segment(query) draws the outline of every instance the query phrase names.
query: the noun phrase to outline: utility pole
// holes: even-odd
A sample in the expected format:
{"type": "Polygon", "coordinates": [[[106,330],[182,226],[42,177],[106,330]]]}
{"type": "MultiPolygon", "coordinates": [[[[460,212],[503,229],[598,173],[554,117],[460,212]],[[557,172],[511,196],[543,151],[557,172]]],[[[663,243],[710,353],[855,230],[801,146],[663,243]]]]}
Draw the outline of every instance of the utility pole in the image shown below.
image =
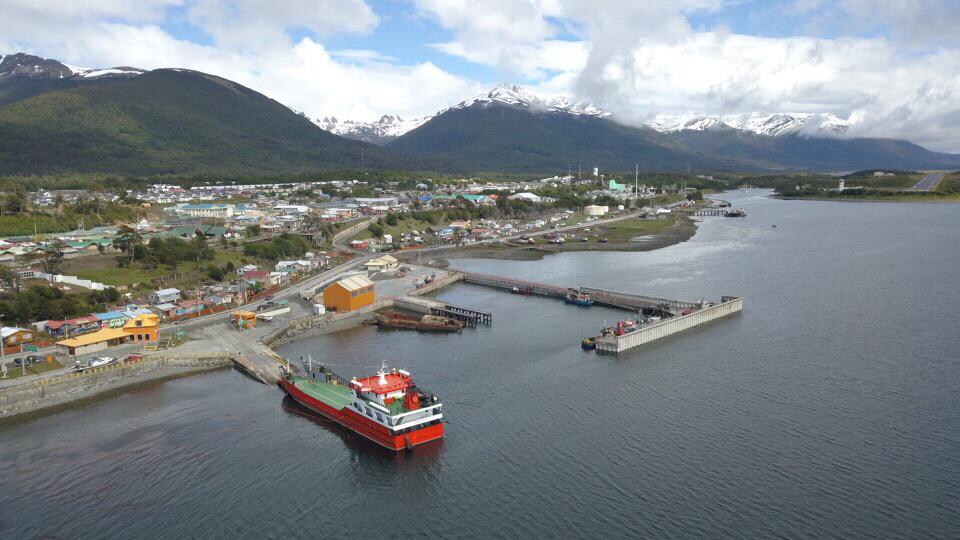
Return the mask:
{"type": "Polygon", "coordinates": [[[4,346],[2,338],[2,330],[3,326],[2,324],[2,320],[5,316],[4,314],[0,314],[0,364],[4,364],[4,375],[6,375],[5,362],[4,350],[4,346]]]}

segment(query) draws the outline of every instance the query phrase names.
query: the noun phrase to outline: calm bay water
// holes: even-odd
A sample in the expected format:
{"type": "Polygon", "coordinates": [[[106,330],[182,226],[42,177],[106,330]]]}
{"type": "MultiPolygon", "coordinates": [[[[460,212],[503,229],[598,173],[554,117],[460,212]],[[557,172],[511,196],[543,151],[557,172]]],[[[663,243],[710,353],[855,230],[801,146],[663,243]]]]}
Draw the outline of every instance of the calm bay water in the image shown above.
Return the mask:
{"type": "Polygon", "coordinates": [[[0,538],[159,537],[301,538],[374,536],[507,537],[511,536],[836,537],[960,537],[960,325],[954,311],[960,303],[960,205],[772,201],[753,191],[724,196],[749,212],[747,219],[707,218],[692,241],[650,253],[566,253],[535,262],[464,260],[454,266],[572,285],[588,285],[684,299],[740,295],[747,299],[743,314],[614,358],[580,351],[579,339],[625,314],[601,308],[587,309],[460,284],[441,293],[439,298],[494,313],[494,325],[454,336],[388,332],[365,327],[293,344],[280,351],[289,358],[309,354],[347,376],[367,373],[385,358],[412,371],[420,385],[444,397],[448,425],[445,443],[408,455],[390,455],[285,403],[279,389],[257,385],[232,370],[183,379],[0,431],[0,538]]]}

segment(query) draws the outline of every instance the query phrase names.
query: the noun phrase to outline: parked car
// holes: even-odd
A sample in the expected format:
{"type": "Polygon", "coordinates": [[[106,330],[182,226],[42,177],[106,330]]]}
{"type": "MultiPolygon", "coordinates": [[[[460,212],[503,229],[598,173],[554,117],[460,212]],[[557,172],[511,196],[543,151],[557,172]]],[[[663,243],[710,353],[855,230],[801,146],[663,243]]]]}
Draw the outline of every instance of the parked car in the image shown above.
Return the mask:
{"type": "Polygon", "coordinates": [[[25,357],[25,362],[29,365],[33,364],[37,364],[41,362],[41,360],[38,356],[34,355],[29,355],[25,357]]]}
{"type": "Polygon", "coordinates": [[[17,367],[22,367],[24,364],[24,359],[18,357],[13,360],[13,364],[17,367]]]}
{"type": "Polygon", "coordinates": [[[140,354],[133,354],[128,356],[124,359],[125,364],[126,363],[134,363],[139,362],[143,360],[144,356],[140,354]]]}
{"type": "Polygon", "coordinates": [[[92,368],[106,366],[115,363],[117,359],[113,357],[98,357],[93,359],[89,361],[88,367],[92,368]]]}

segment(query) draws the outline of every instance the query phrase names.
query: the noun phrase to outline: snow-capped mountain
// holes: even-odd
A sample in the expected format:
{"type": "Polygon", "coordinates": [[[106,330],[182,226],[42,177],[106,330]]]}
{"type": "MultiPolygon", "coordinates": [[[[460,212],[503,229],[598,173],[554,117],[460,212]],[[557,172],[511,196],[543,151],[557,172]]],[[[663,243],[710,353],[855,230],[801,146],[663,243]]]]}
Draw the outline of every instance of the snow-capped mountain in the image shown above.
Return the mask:
{"type": "Polygon", "coordinates": [[[418,127],[433,117],[431,116],[405,120],[397,115],[384,115],[375,122],[364,122],[348,120],[339,120],[333,116],[315,120],[316,124],[322,128],[335,134],[354,139],[377,144],[381,144],[400,136],[418,127]]]}
{"type": "Polygon", "coordinates": [[[568,98],[561,96],[548,98],[539,96],[518,85],[501,84],[487,92],[461,102],[454,106],[444,110],[437,114],[452,110],[456,110],[478,105],[483,106],[493,104],[506,105],[553,112],[561,112],[570,114],[603,117],[610,116],[609,112],[604,111],[586,102],[572,103],[568,98]]]}
{"type": "MultiPolygon", "coordinates": [[[[446,112],[472,107],[496,105],[523,108],[533,110],[616,119],[611,113],[586,102],[572,102],[564,96],[545,97],[540,96],[518,85],[501,84],[486,92],[442,110],[433,115],[406,121],[395,115],[385,115],[375,122],[339,120],[335,117],[328,117],[315,121],[319,126],[338,135],[373,143],[384,143],[399,137],[446,112]]],[[[772,137],[800,133],[816,136],[840,135],[846,132],[850,125],[847,121],[828,113],[781,113],[771,114],[748,113],[735,115],[657,115],[645,125],[659,132],[668,134],[703,131],[718,129],[734,129],[772,137]]]]}
{"type": "Polygon", "coordinates": [[[62,63],[56,60],[47,59],[23,53],[0,56],[0,78],[37,79],[94,79],[114,77],[128,77],[142,75],[146,70],[129,67],[117,67],[102,69],[81,68],[62,63]]]}
{"type": "Polygon", "coordinates": [[[748,114],[719,116],[687,115],[658,115],[646,125],[662,133],[676,133],[688,131],[703,131],[717,129],[736,129],[751,132],[755,134],[773,137],[797,133],[803,133],[811,135],[827,135],[842,134],[850,127],[848,122],[831,114],[793,113],[761,114],[752,113],[748,114]]]}
{"type": "Polygon", "coordinates": [[[399,115],[385,115],[373,122],[366,122],[350,120],[340,120],[333,116],[315,120],[316,125],[335,134],[372,143],[381,144],[401,136],[425,123],[435,117],[450,111],[476,106],[501,105],[525,108],[534,110],[601,117],[606,117],[611,114],[585,102],[572,103],[565,96],[548,98],[539,96],[518,85],[501,84],[486,92],[442,110],[435,114],[414,119],[403,120],[399,115]]]}

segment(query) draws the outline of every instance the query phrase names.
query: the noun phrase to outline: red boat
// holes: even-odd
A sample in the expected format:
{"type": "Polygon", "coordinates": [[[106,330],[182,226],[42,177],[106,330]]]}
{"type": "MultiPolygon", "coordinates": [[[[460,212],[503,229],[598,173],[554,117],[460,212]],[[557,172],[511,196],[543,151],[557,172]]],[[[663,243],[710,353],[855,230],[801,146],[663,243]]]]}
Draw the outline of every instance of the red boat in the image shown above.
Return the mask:
{"type": "Polygon", "coordinates": [[[399,451],[442,438],[444,430],[441,400],[434,395],[417,388],[409,372],[395,369],[388,371],[385,366],[375,375],[347,381],[321,366],[314,371],[311,366],[304,366],[307,376],[300,376],[287,369],[278,384],[298,403],[334,421],[379,445],[394,451],[399,451]]]}

